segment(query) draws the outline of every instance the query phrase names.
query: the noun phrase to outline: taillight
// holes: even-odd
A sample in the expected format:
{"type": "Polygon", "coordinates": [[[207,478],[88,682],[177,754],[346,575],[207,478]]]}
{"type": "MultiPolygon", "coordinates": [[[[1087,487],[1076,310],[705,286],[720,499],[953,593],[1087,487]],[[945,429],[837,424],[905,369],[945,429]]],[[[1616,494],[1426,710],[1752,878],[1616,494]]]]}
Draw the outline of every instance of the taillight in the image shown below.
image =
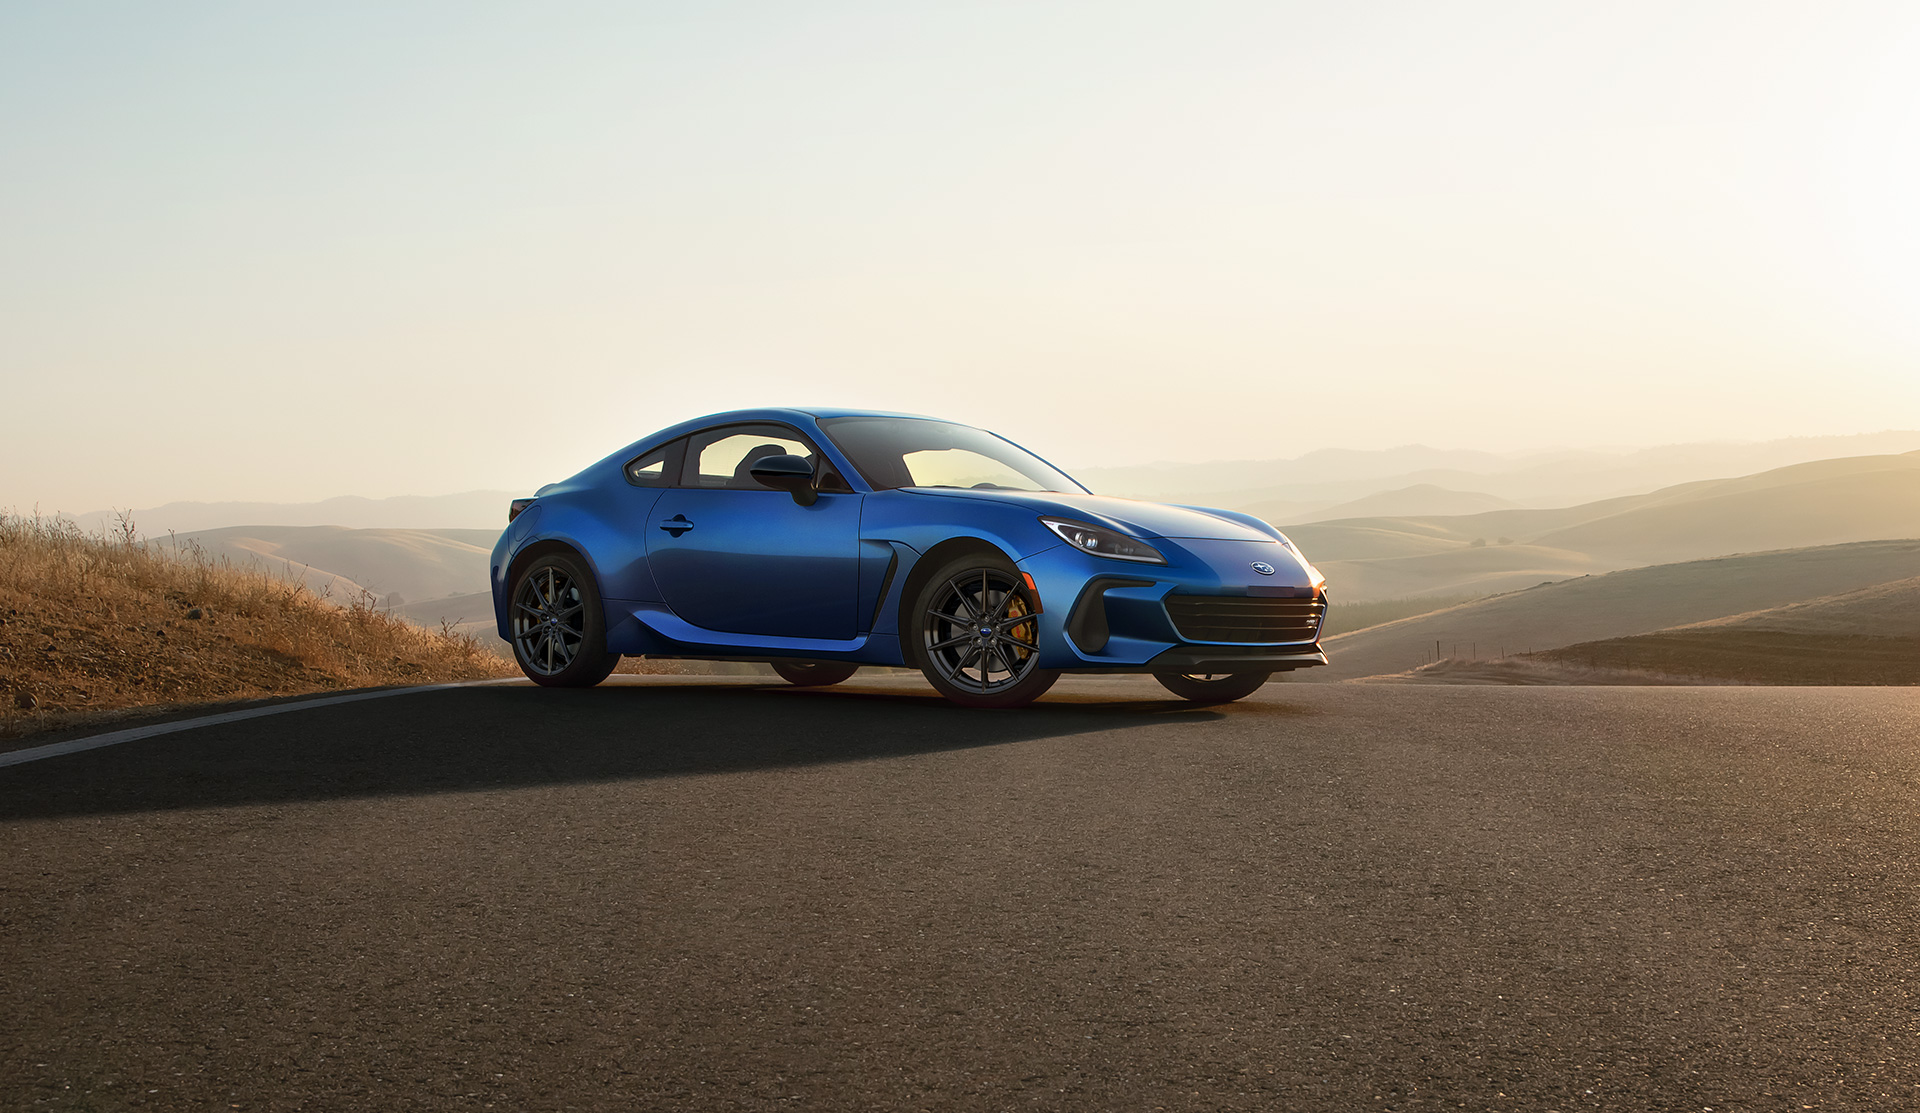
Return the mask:
{"type": "Polygon", "coordinates": [[[529,507],[535,500],[531,497],[511,500],[508,518],[510,523],[529,507]]]}

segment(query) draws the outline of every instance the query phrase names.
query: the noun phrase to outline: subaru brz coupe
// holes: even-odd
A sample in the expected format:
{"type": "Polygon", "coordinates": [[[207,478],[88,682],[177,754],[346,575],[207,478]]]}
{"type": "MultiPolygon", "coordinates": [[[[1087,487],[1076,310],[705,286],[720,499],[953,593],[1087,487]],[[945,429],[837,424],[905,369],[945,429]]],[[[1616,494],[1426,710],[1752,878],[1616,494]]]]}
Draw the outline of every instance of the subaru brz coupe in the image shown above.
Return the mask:
{"type": "Polygon", "coordinates": [[[1327,606],[1324,578],[1281,532],[1250,514],[1097,496],[1038,456],[986,430],[919,416],[848,410],[763,409],[716,414],[659,431],[514,505],[490,563],[497,626],[528,678],[547,686],[591,686],[606,678],[622,656],[763,662],[797,686],[838,684],[864,665],[918,668],[937,691],[960,705],[1006,707],[1030,703],[1065,673],[1150,673],[1174,694],[1198,702],[1225,702],[1252,693],[1274,673],[1327,663],[1318,641],[1327,606]]]}

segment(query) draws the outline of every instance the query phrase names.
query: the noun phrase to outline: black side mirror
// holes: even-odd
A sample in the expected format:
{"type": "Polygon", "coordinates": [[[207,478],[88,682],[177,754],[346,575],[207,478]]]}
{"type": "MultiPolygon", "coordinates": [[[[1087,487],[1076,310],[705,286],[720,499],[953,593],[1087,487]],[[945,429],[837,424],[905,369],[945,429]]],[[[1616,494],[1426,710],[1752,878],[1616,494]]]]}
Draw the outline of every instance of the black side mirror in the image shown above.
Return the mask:
{"type": "Polygon", "coordinates": [[[761,458],[751,465],[750,474],[755,481],[766,487],[789,492],[799,505],[810,507],[819,497],[813,485],[813,467],[805,458],[792,455],[778,455],[761,458]]]}

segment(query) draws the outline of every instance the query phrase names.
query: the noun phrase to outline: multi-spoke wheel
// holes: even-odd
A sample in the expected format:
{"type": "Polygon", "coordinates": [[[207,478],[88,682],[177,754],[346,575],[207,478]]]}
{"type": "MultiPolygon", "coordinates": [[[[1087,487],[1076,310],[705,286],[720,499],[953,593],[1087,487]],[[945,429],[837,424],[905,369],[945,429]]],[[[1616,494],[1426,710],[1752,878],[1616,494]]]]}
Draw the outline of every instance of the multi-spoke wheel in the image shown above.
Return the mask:
{"type": "Polygon", "coordinates": [[[595,685],[608,676],[620,658],[605,649],[604,620],[594,580],[575,557],[552,552],[536,559],[520,572],[510,593],[512,643],[518,664],[529,678],[544,686],[582,687],[595,685]]]}
{"type": "Polygon", "coordinates": [[[1155,678],[1172,693],[1190,701],[1201,703],[1222,703],[1237,700],[1252,693],[1265,684],[1272,674],[1268,672],[1237,672],[1210,674],[1155,673],[1155,678]]]}
{"type": "Polygon", "coordinates": [[[796,660],[775,660],[770,663],[775,672],[786,681],[796,686],[823,686],[841,683],[855,674],[859,666],[836,661],[796,660]]]}
{"type": "Polygon", "coordinates": [[[922,590],[914,608],[918,658],[927,680],[949,700],[975,707],[1010,707],[1024,705],[1048,690],[1060,673],[1039,668],[1037,602],[1022,576],[1010,563],[980,554],[958,559],[937,571],[922,590]]]}

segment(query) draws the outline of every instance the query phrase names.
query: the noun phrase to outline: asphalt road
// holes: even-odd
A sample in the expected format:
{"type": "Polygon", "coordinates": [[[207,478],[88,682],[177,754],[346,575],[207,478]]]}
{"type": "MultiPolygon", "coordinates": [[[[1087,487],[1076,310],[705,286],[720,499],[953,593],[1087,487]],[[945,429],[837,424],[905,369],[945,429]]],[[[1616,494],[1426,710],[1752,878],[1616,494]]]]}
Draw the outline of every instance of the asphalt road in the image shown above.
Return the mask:
{"type": "Polygon", "coordinates": [[[964,712],[905,679],[810,691],[648,677],[580,693],[503,687],[431,693],[212,727],[0,771],[0,1100],[13,1109],[299,1109],[1912,1110],[1920,1099],[1920,691],[1909,689],[1525,689],[1275,684],[1242,705],[1192,710],[1144,681],[1071,681],[1023,712],[964,712]]]}

